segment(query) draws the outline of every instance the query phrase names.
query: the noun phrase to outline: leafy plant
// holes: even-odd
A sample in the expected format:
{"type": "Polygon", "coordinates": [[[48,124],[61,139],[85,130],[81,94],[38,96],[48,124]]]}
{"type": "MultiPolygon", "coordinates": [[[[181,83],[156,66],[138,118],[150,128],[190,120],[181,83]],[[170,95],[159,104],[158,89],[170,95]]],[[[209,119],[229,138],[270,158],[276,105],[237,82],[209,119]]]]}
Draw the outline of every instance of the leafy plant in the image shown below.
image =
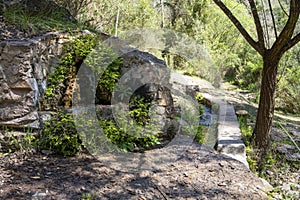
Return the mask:
{"type": "MultiPolygon", "coordinates": [[[[293,172],[298,172],[300,168],[299,162],[291,162],[286,159],[285,155],[281,155],[276,151],[278,143],[272,141],[269,149],[267,149],[263,162],[260,162],[262,158],[257,156],[256,149],[253,148],[251,141],[251,136],[253,131],[251,126],[247,126],[247,117],[243,116],[239,116],[238,119],[240,124],[240,128],[242,133],[242,137],[245,143],[246,147],[247,161],[252,172],[256,173],[261,177],[265,179],[273,185],[274,189],[268,193],[269,198],[273,198],[276,194],[276,196],[280,195],[282,199],[294,199],[296,197],[279,187],[277,187],[281,185],[281,174],[285,174],[293,172]],[[260,165],[257,163],[261,163],[260,165]]],[[[278,124],[289,137],[290,138],[288,131],[279,123],[278,124]]],[[[289,140],[287,144],[295,145],[293,141],[289,140]]]]}
{"type": "Polygon", "coordinates": [[[198,126],[197,131],[195,135],[195,136],[194,140],[199,143],[202,144],[204,143],[205,135],[203,132],[203,126],[198,126]]]}
{"type": "Polygon", "coordinates": [[[150,120],[150,114],[151,114],[149,110],[151,103],[147,102],[144,97],[136,96],[131,99],[130,103],[130,107],[129,116],[131,119],[125,117],[119,117],[118,126],[115,122],[111,121],[100,120],[101,127],[103,128],[104,133],[110,141],[116,145],[121,149],[125,151],[133,151],[136,149],[142,149],[142,150],[151,148],[156,145],[160,144],[160,140],[159,136],[160,132],[156,127],[149,124],[150,120]]]}
{"type": "Polygon", "coordinates": [[[129,114],[131,118],[132,118],[136,121],[138,125],[143,126],[150,122],[150,118],[149,113],[149,109],[152,104],[151,102],[147,102],[145,99],[145,98],[138,96],[134,96],[130,101],[130,110],[129,114]]]}
{"type": "Polygon", "coordinates": [[[204,112],[205,112],[203,106],[205,102],[205,98],[204,97],[201,93],[197,93],[196,96],[196,100],[198,101],[199,107],[199,112],[201,116],[204,112]]]}
{"type": "Polygon", "coordinates": [[[93,194],[89,193],[82,193],[80,200],[92,200],[93,198],[93,194]]]}
{"type": "Polygon", "coordinates": [[[108,121],[100,120],[100,124],[103,129],[104,133],[111,142],[118,146],[121,150],[126,151],[133,151],[140,148],[143,149],[147,149],[152,147],[157,144],[160,144],[160,141],[155,132],[147,136],[145,136],[142,129],[137,127],[135,129],[131,129],[131,133],[129,127],[123,128],[125,127],[118,127],[116,123],[112,121],[108,121]]]}
{"type": "Polygon", "coordinates": [[[23,153],[29,153],[33,152],[36,146],[37,141],[36,136],[32,131],[33,130],[29,129],[22,130],[26,133],[23,135],[16,135],[12,132],[16,131],[12,129],[5,129],[4,127],[4,130],[2,134],[0,132],[0,152],[5,152],[12,153],[10,152],[20,151],[23,153]]]}
{"type": "Polygon", "coordinates": [[[96,97],[103,103],[110,103],[111,97],[112,97],[112,93],[115,87],[115,86],[121,75],[120,71],[123,63],[121,58],[117,58],[116,60],[112,61],[112,63],[108,65],[101,76],[99,81],[97,85],[96,93],[96,97]]]}
{"type": "Polygon", "coordinates": [[[60,64],[54,68],[54,71],[48,79],[47,82],[47,87],[45,91],[44,97],[41,101],[41,106],[43,110],[58,110],[57,106],[62,104],[62,99],[67,86],[66,86],[69,74],[72,72],[73,68],[78,69],[83,60],[92,50],[95,46],[97,41],[97,37],[93,35],[83,35],[85,36],[80,36],[75,39],[64,46],[64,51],[65,53],[60,60],[60,64]]]}
{"type": "Polygon", "coordinates": [[[53,115],[51,119],[45,122],[44,127],[40,135],[38,146],[40,150],[50,150],[52,153],[67,156],[71,156],[76,154],[81,148],[81,141],[77,132],[74,122],[74,120],[71,114],[65,113],[63,111],[59,111],[53,115]]]}

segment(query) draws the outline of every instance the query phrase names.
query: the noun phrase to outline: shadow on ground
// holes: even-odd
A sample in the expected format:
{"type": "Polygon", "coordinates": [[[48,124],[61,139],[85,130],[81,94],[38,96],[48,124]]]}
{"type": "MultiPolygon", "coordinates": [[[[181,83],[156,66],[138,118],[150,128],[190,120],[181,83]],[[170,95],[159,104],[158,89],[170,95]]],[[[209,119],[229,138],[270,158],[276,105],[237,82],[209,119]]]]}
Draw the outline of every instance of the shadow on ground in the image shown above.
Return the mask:
{"type": "Polygon", "coordinates": [[[118,171],[106,166],[89,154],[81,153],[74,157],[70,157],[46,156],[38,154],[30,155],[22,159],[22,155],[12,154],[0,157],[0,173],[0,199],[82,199],[91,196],[95,199],[203,199],[267,199],[266,194],[262,191],[264,187],[260,179],[249,171],[244,165],[228,157],[216,153],[199,145],[188,150],[177,160],[171,163],[163,163],[159,170],[155,169],[149,170],[143,170],[132,173],[118,171]]]}

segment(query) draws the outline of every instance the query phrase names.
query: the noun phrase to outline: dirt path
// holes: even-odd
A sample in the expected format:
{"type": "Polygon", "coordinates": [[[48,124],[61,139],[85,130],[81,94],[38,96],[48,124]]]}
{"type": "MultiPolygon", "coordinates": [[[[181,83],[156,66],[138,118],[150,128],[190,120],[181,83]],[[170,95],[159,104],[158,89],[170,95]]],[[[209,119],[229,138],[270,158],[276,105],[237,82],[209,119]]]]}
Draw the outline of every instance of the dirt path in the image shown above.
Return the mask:
{"type": "Polygon", "coordinates": [[[261,190],[265,187],[257,176],[253,174],[240,163],[225,156],[216,153],[197,144],[193,144],[191,148],[184,152],[179,159],[171,163],[165,163],[158,169],[136,171],[132,173],[115,170],[104,164],[90,155],[83,153],[79,154],[75,157],[70,157],[66,158],[53,156],[47,156],[38,154],[30,155],[24,159],[22,155],[12,154],[0,157],[0,199],[84,199],[84,197],[92,196],[92,199],[202,199],[267,199],[266,194],[261,190]]]}

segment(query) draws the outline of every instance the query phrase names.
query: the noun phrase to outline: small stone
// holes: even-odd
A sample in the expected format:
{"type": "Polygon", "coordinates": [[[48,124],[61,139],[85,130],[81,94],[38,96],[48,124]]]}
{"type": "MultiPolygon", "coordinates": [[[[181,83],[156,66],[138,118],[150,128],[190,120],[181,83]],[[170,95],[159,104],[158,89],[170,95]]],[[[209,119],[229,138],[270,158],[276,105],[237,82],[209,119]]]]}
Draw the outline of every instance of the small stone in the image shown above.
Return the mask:
{"type": "Polygon", "coordinates": [[[42,198],[47,196],[47,194],[45,193],[39,193],[37,192],[33,195],[31,196],[34,198],[38,198],[36,199],[42,198]]]}
{"type": "Polygon", "coordinates": [[[237,110],[236,113],[236,115],[241,116],[247,116],[249,114],[248,111],[244,110],[237,110]]]}
{"type": "Polygon", "coordinates": [[[282,189],[286,191],[289,191],[291,189],[290,184],[283,184],[283,186],[281,186],[282,189]]]}
{"type": "Polygon", "coordinates": [[[274,174],[272,171],[268,170],[266,170],[266,173],[271,176],[274,174]]]}
{"type": "Polygon", "coordinates": [[[224,182],[220,183],[219,182],[218,186],[226,186],[228,185],[224,182]]]}
{"type": "Polygon", "coordinates": [[[31,177],[31,179],[37,180],[40,179],[40,176],[35,176],[31,177]]]}
{"type": "Polygon", "coordinates": [[[296,154],[292,154],[286,155],[286,159],[290,161],[298,161],[299,163],[300,159],[300,153],[294,153],[296,154]]]}
{"type": "Polygon", "coordinates": [[[266,192],[268,192],[272,190],[273,190],[273,186],[269,184],[271,183],[268,182],[264,179],[260,178],[260,179],[262,182],[262,184],[263,188],[259,188],[266,192]]]}
{"type": "Polygon", "coordinates": [[[278,152],[283,154],[287,154],[289,152],[294,150],[296,148],[292,145],[284,144],[286,145],[279,146],[277,149],[278,152]]]}
{"type": "Polygon", "coordinates": [[[49,150],[42,150],[41,153],[45,155],[51,155],[53,153],[49,150]]]}

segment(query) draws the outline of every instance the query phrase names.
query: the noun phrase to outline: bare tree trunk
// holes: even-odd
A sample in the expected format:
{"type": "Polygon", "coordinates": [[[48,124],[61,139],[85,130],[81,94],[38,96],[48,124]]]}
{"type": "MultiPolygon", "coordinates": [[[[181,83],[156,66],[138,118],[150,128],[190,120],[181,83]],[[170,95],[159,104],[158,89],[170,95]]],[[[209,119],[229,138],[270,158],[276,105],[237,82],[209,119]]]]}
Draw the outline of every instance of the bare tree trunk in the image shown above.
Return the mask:
{"type": "Polygon", "coordinates": [[[118,2],[117,12],[115,26],[115,37],[119,36],[118,35],[118,29],[119,23],[120,9],[120,0],[118,2]]]}
{"type": "Polygon", "coordinates": [[[275,103],[275,94],[277,82],[277,74],[280,56],[273,56],[267,53],[263,58],[263,67],[261,87],[259,106],[257,115],[256,119],[256,123],[253,134],[254,144],[259,149],[264,150],[268,147],[271,137],[272,121],[274,113],[275,103]]]}
{"type": "Polygon", "coordinates": [[[164,28],[165,26],[164,17],[165,19],[164,12],[165,12],[164,9],[164,0],[161,0],[161,27],[164,28]]]}

